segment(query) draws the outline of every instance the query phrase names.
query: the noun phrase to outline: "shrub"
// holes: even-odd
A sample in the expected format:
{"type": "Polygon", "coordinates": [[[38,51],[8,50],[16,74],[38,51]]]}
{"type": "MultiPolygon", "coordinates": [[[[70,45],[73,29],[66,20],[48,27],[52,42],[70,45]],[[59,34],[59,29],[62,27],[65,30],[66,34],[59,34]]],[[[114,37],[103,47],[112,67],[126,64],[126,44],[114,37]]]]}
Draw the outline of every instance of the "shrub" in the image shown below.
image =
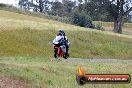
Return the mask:
{"type": "Polygon", "coordinates": [[[0,8],[7,7],[7,5],[2,3],[0,3],[0,8]]]}
{"type": "Polygon", "coordinates": [[[84,27],[90,28],[94,28],[94,24],[93,26],[92,21],[90,17],[90,16],[84,13],[80,13],[74,12],[76,13],[73,13],[72,19],[72,23],[79,26],[84,27]]]}
{"type": "Polygon", "coordinates": [[[105,29],[100,25],[98,24],[94,27],[98,30],[100,30],[104,31],[105,29]]]}

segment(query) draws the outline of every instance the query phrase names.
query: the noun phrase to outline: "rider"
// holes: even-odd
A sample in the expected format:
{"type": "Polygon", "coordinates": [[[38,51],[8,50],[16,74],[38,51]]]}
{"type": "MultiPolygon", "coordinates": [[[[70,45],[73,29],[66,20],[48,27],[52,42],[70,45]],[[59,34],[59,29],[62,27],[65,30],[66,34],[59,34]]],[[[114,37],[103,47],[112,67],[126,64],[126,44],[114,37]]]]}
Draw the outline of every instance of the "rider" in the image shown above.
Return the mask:
{"type": "Polygon", "coordinates": [[[64,30],[63,29],[59,29],[59,31],[56,37],[53,41],[53,44],[59,44],[59,46],[64,45],[65,45],[66,49],[66,54],[69,56],[68,52],[70,44],[70,43],[66,35],[65,34],[64,30]]]}

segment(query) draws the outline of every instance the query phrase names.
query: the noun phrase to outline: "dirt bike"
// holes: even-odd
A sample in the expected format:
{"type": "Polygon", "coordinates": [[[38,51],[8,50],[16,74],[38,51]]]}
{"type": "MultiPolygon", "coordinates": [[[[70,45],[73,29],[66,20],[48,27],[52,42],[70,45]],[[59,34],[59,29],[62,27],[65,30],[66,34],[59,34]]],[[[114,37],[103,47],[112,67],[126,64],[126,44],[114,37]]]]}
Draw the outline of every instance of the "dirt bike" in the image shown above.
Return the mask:
{"type": "Polygon", "coordinates": [[[66,53],[66,49],[65,45],[60,46],[59,44],[54,44],[54,58],[58,59],[59,57],[62,58],[66,59],[70,56],[66,53]]]}

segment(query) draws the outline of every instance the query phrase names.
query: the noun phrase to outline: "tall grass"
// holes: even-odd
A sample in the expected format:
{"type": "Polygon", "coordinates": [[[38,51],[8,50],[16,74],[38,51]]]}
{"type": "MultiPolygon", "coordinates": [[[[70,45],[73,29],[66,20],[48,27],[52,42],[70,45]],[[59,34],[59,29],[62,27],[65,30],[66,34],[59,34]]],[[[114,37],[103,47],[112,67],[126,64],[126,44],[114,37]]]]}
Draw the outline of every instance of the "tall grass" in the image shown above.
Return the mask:
{"type": "Polygon", "coordinates": [[[28,16],[16,13],[5,11],[0,11],[0,38],[0,55],[3,56],[33,56],[31,55],[38,56],[52,56],[53,54],[52,40],[53,40],[57,33],[57,29],[62,28],[64,28],[69,39],[71,41],[70,54],[71,57],[90,58],[113,58],[128,59],[132,58],[132,40],[131,36],[121,35],[115,34],[113,33],[91,30],[75,26],[54,21],[45,19],[45,20],[36,17],[28,16]]]}
{"type": "MultiPolygon", "coordinates": [[[[132,47],[131,42],[132,44],[131,38],[123,38],[125,37],[120,38],[116,36],[112,36],[100,33],[87,31],[76,31],[72,32],[70,31],[66,31],[66,32],[71,43],[70,50],[70,55],[71,57],[90,58],[115,58],[124,59],[128,59],[132,58],[131,51],[132,53],[132,47]]],[[[52,41],[54,38],[57,32],[58,31],[52,30],[38,30],[25,29],[21,30],[6,30],[0,31],[0,42],[1,40],[0,46],[1,52],[0,50],[0,55],[3,56],[51,56],[51,57],[53,56],[53,52],[52,41]]]]}
{"type": "Polygon", "coordinates": [[[65,23],[69,23],[70,25],[71,20],[70,22],[70,18],[66,17],[62,17],[50,15],[45,13],[46,14],[37,12],[32,11],[34,12],[30,11],[29,11],[25,9],[15,7],[11,5],[5,4],[0,3],[0,10],[8,11],[17,13],[25,15],[37,17],[51,20],[59,21],[65,23]]]}
{"type": "Polygon", "coordinates": [[[5,58],[0,58],[0,74],[4,74],[14,78],[16,79],[23,80],[31,84],[33,88],[83,88],[89,88],[87,87],[94,88],[103,88],[101,87],[110,88],[118,88],[116,87],[125,88],[131,88],[132,84],[132,83],[128,84],[87,84],[83,86],[78,85],[76,81],[76,76],[77,70],[79,65],[82,64],[82,67],[86,70],[88,74],[130,74],[132,77],[132,70],[130,70],[132,65],[131,62],[117,62],[113,63],[109,62],[105,63],[101,62],[100,63],[94,62],[83,62],[81,63],[77,61],[66,61],[56,62],[55,60],[51,61],[49,57],[46,58],[42,57],[11,57],[13,58],[7,57],[3,57],[5,58]]]}
{"type": "MultiPolygon", "coordinates": [[[[53,52],[52,41],[56,35],[58,30],[56,29],[60,28],[64,28],[67,35],[71,43],[70,50],[70,57],[87,58],[108,58],[127,59],[131,59],[132,57],[132,37],[129,35],[123,35],[106,32],[91,30],[84,28],[79,27],[55,21],[29,16],[16,13],[0,10],[0,75],[7,75],[18,80],[23,80],[31,84],[33,88],[82,88],[82,86],[77,85],[75,74],[76,76],[76,71],[79,65],[82,64],[82,66],[86,69],[87,73],[96,73],[100,74],[105,73],[103,74],[112,73],[118,74],[121,73],[126,73],[132,75],[132,71],[131,69],[132,65],[131,62],[119,62],[113,63],[107,62],[108,63],[99,62],[101,63],[94,62],[90,62],[68,61],[64,61],[57,62],[53,58],[53,52]]],[[[110,87],[117,88],[117,87],[124,88],[130,88],[132,85],[132,83],[128,84],[102,84],[104,85],[98,84],[92,84],[84,85],[83,88],[102,88],[102,87],[107,88],[112,88],[110,87]]]]}
{"type": "MultiPolygon", "coordinates": [[[[114,23],[112,22],[106,22],[98,21],[94,21],[95,24],[98,24],[103,26],[104,27],[113,27],[114,23]]],[[[132,28],[132,24],[130,23],[124,23],[123,27],[126,28],[132,28]]]]}

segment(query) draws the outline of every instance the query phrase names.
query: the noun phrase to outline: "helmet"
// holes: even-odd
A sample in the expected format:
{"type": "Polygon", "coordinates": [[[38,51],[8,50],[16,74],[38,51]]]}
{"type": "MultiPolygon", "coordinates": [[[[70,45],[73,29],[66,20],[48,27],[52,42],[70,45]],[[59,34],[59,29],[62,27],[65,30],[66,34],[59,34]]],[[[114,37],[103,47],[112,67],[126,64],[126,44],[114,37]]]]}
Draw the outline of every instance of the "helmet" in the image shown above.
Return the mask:
{"type": "Polygon", "coordinates": [[[59,34],[61,35],[65,35],[65,33],[63,29],[59,29],[59,34]]]}

